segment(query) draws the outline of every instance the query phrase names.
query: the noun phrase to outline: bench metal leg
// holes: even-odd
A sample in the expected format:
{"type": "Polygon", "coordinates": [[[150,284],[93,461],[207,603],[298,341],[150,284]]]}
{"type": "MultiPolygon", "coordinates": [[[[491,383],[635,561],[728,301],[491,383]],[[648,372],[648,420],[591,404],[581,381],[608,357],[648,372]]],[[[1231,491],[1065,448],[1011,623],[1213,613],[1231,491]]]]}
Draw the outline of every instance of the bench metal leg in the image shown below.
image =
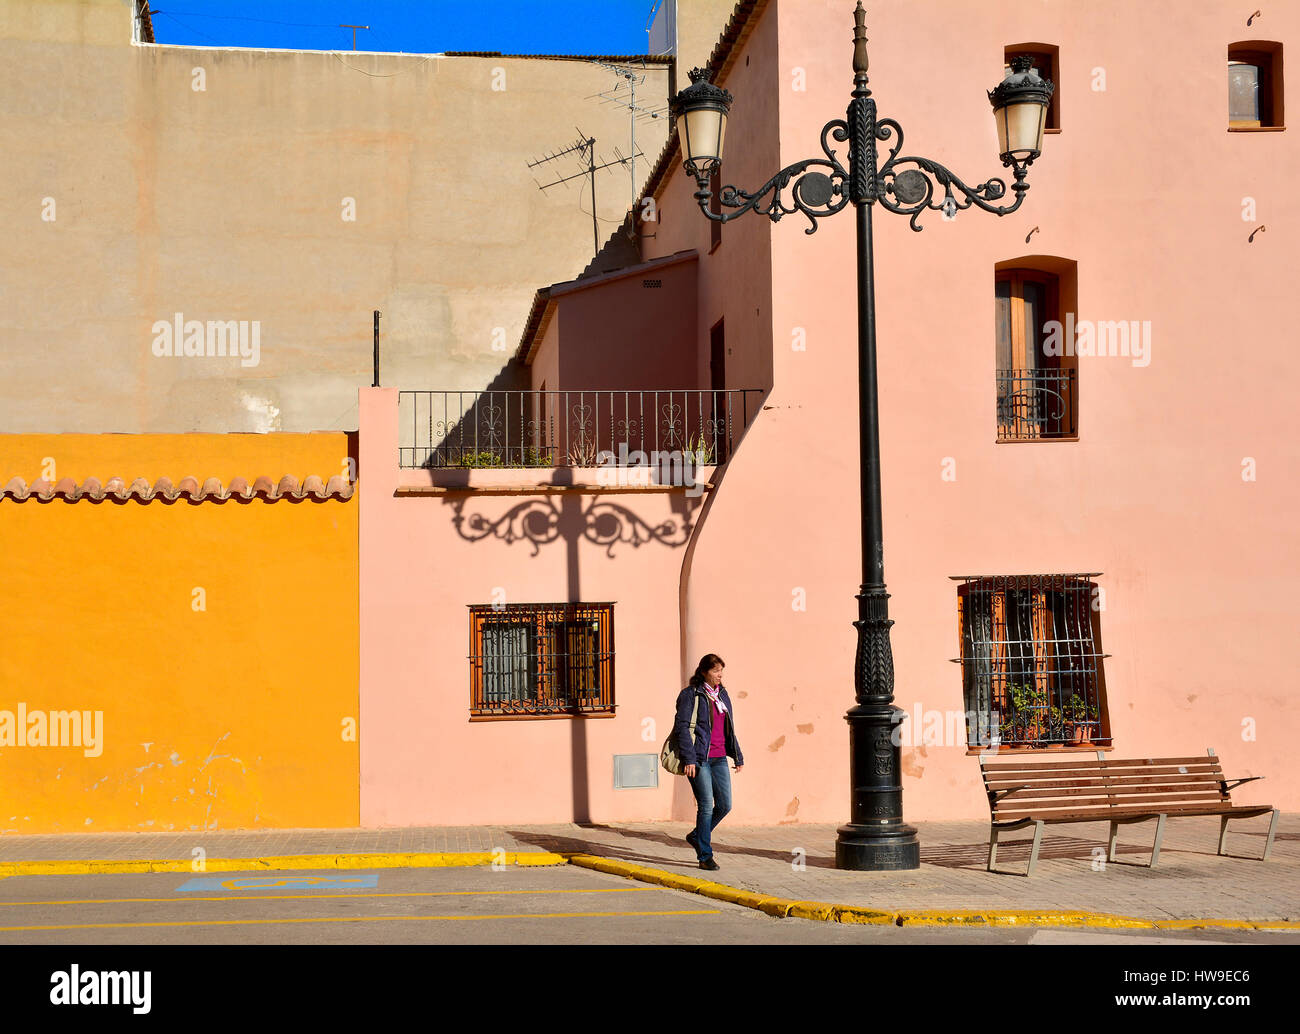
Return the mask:
{"type": "Polygon", "coordinates": [[[1261,860],[1267,860],[1270,852],[1279,818],[1280,810],[1276,808],[1272,814],[1264,851],[1261,860]]]}
{"type": "Polygon", "coordinates": [[[1042,820],[1035,821],[1035,832],[1026,876],[1032,876],[1035,867],[1037,862],[1044,825],[1042,820]]]}
{"type": "Polygon", "coordinates": [[[1108,859],[1111,863],[1117,861],[1116,853],[1117,849],[1118,822],[1111,821],[1110,826],[1108,855],[1108,859]]]}
{"type": "Polygon", "coordinates": [[[989,853],[987,871],[993,871],[996,860],[996,853],[997,849],[999,832],[996,827],[991,826],[989,853]]]}
{"type": "MultiPolygon", "coordinates": [[[[1274,809],[1272,813],[1263,852],[1259,860],[1267,860],[1269,856],[1274,839],[1280,813],[1280,809],[1274,809]]],[[[1221,819],[1221,829],[1218,854],[1230,857],[1250,857],[1228,855],[1226,848],[1226,833],[1229,819],[1224,815],[1221,819]]]]}
{"type": "Polygon", "coordinates": [[[1157,865],[1161,845],[1164,827],[1167,815],[1163,814],[1159,814],[1157,821],[1157,825],[1154,844],[1150,861],[1148,867],[1153,868],[1157,865]]]}

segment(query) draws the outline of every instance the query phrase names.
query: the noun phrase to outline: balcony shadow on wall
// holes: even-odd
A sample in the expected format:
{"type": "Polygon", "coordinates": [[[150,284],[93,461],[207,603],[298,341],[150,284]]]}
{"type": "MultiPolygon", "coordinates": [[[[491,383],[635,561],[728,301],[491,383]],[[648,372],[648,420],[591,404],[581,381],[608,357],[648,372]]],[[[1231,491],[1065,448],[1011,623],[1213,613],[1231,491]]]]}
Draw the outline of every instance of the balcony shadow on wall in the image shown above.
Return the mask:
{"type": "MultiPolygon", "coordinates": [[[[558,491],[522,500],[493,517],[480,511],[487,499],[457,494],[444,500],[455,511],[451,522],[462,539],[473,543],[493,538],[509,543],[527,542],[536,557],[543,548],[563,542],[566,550],[566,602],[582,603],[579,545],[582,541],[605,549],[606,555],[613,559],[619,546],[636,548],[651,543],[680,549],[690,541],[700,500],[675,491],[667,495],[669,515],[653,524],[626,506],[574,487],[572,469],[556,468],[551,483],[558,491]]],[[[570,721],[573,822],[590,821],[589,768],[586,716],[579,712],[570,721]]],[[[661,498],[646,493],[641,499],[661,498]]]]}

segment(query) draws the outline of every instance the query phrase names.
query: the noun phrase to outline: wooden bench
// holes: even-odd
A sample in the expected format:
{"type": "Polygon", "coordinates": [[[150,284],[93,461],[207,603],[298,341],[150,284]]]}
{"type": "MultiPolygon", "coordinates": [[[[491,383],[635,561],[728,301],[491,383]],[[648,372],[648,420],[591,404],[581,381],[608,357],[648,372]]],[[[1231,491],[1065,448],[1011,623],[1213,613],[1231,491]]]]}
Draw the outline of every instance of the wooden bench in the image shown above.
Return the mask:
{"type": "Polygon", "coordinates": [[[1262,857],[1258,861],[1268,859],[1280,812],[1269,805],[1233,805],[1230,790],[1259,777],[1227,781],[1212,747],[1205,756],[1132,760],[1109,759],[1100,752],[1095,759],[1075,756],[1049,761],[991,763],[984,755],[979,760],[991,811],[991,830],[987,871],[994,871],[999,833],[1034,824],[1035,830],[1026,876],[1034,872],[1045,823],[1110,822],[1108,858],[1115,863],[1118,825],[1154,819],[1158,822],[1149,867],[1157,865],[1166,818],[1196,815],[1219,815],[1221,819],[1218,854],[1223,856],[1229,820],[1273,813],[1262,857]]]}

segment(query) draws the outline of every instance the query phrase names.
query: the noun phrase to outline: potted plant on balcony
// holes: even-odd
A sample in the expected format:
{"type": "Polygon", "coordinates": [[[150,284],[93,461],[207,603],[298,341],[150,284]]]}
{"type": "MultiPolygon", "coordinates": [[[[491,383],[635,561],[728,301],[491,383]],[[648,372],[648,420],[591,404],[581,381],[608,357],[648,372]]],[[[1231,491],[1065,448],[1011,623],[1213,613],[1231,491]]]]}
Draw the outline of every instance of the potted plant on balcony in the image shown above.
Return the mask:
{"type": "Polygon", "coordinates": [[[1068,737],[1075,744],[1090,743],[1092,726],[1096,723],[1098,712],[1097,706],[1089,702],[1085,697],[1075,694],[1070,697],[1063,706],[1068,737]]]}
{"type": "Polygon", "coordinates": [[[597,442],[593,439],[582,438],[574,441],[569,445],[567,456],[571,467],[595,467],[598,455],[597,442]]]}
{"type": "Polygon", "coordinates": [[[1048,704],[1045,691],[1039,689],[1031,683],[1017,683],[1010,686],[1010,694],[1012,706],[1012,718],[1016,741],[1023,745],[1040,745],[1046,733],[1048,704]]]}
{"type": "Polygon", "coordinates": [[[1064,748],[1070,740],[1064,709],[1053,705],[1046,708],[1046,726],[1039,740],[1039,745],[1057,749],[1064,748]]]}
{"type": "Polygon", "coordinates": [[[518,450],[512,446],[508,452],[501,448],[462,452],[457,466],[469,468],[499,468],[519,466],[526,467],[542,467],[550,465],[550,461],[543,451],[530,447],[523,450],[518,450]]]}
{"type": "Polygon", "coordinates": [[[687,443],[686,451],[692,455],[694,464],[698,468],[715,464],[715,451],[712,444],[707,440],[704,434],[700,433],[687,443]]]}

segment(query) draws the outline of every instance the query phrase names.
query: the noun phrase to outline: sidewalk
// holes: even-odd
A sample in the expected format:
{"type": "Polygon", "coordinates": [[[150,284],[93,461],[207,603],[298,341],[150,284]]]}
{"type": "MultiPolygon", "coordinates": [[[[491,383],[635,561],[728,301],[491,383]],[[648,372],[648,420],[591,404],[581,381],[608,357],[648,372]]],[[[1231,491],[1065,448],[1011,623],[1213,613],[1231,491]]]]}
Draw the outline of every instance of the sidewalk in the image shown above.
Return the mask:
{"type": "MultiPolygon", "coordinates": [[[[823,902],[891,913],[1025,911],[1102,913],[1151,921],[1214,919],[1300,922],[1300,814],[1282,815],[1268,862],[1216,856],[1218,819],[1201,817],[1169,820],[1157,869],[1144,868],[1154,833],[1154,822],[1120,827],[1119,862],[1103,864],[1107,832],[1106,824],[1047,827],[1034,878],[986,872],[988,825],[980,822],[917,823],[923,862],[917,871],[888,873],[845,872],[834,869],[835,825],[800,824],[763,827],[720,826],[713,839],[719,872],[702,873],[682,838],[691,827],[686,823],[523,825],[467,827],[21,836],[0,836],[0,875],[14,862],[45,860],[173,860],[189,866],[195,847],[202,847],[208,861],[294,855],[320,856],[322,867],[349,867],[350,861],[329,856],[367,854],[476,855],[459,861],[482,865],[494,851],[533,853],[583,854],[786,899],[823,902]]],[[[1248,832],[1229,831],[1228,851],[1258,857],[1263,848],[1266,817],[1240,823],[1248,832]]],[[[998,868],[1023,870],[1029,856],[1028,830],[1011,835],[1025,839],[999,843],[998,868]]],[[[456,864],[393,858],[387,864],[456,864]]]]}

